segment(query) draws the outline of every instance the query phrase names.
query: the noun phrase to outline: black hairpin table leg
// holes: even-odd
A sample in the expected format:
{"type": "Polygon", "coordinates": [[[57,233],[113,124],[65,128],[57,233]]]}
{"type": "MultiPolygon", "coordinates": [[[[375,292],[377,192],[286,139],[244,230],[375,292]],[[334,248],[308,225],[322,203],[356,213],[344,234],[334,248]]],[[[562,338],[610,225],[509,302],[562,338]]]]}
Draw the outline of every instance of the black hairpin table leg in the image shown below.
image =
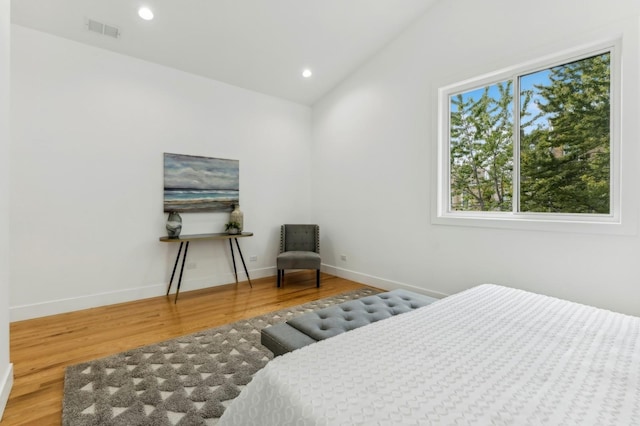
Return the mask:
{"type": "Polygon", "coordinates": [[[236,240],[236,246],[240,255],[247,278],[251,287],[252,285],[249,275],[237,238],[254,236],[252,232],[241,232],[243,233],[231,235],[227,233],[194,234],[192,235],[182,235],[178,237],[172,237],[164,236],[159,238],[160,242],[176,243],[180,242],[180,246],[176,258],[167,290],[167,295],[169,295],[176,274],[177,266],[180,261],[180,255],[183,255],[180,273],[178,279],[175,301],[176,303],[178,298],[185,266],[189,244],[189,242],[194,240],[198,241],[213,240],[229,240],[230,247],[234,269],[235,280],[238,284],[238,276],[232,239],[236,240]],[[181,251],[185,242],[186,242],[184,253],[181,251]]]}
{"type": "Polygon", "coordinates": [[[183,257],[181,269],[177,286],[177,289],[175,298],[174,303],[177,303],[177,301],[180,289],[185,263],[189,246],[190,241],[186,241],[185,249],[183,257]]]}
{"type": "MultiPolygon", "coordinates": [[[[251,288],[252,288],[252,284],[250,278],[244,259],[238,242],[237,238],[234,238],[238,251],[240,255],[245,272],[251,288]]],[[[235,261],[234,263],[234,269],[235,267],[235,261]]],[[[237,279],[236,277],[236,281],[237,283],[237,279]]],[[[232,252],[233,254],[233,249],[232,252]]]]}
{"type": "Polygon", "coordinates": [[[238,278],[236,265],[234,253],[233,246],[231,239],[229,239],[230,249],[232,257],[232,262],[234,270],[236,284],[238,284],[238,278]]]}
{"type": "Polygon", "coordinates": [[[166,294],[168,295],[172,286],[172,284],[174,277],[175,273],[183,246],[183,242],[181,242],[179,248],[178,254],[177,254],[175,263],[173,269],[171,277],[166,294]]]}

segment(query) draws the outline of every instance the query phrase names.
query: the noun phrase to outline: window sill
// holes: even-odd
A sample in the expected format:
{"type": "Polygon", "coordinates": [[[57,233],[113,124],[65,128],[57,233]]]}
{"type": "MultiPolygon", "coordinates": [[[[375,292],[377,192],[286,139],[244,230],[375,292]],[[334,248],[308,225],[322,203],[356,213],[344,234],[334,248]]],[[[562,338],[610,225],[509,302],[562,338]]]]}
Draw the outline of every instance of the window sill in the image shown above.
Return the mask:
{"type": "Polygon", "coordinates": [[[432,225],[443,225],[473,227],[546,232],[562,232],[592,234],[619,235],[633,235],[637,233],[636,224],[624,223],[620,220],[612,217],[591,215],[582,217],[574,215],[547,215],[536,217],[536,215],[517,215],[506,213],[502,215],[494,215],[483,213],[457,212],[444,215],[433,214],[432,225]]]}

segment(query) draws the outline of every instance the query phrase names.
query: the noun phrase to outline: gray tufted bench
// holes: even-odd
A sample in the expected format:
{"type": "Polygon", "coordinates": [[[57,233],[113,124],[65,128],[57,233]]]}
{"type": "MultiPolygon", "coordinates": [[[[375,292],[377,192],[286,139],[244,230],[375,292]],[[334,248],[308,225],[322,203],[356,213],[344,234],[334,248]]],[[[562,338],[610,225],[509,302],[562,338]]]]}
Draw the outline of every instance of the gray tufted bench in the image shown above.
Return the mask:
{"type": "Polygon", "coordinates": [[[349,301],[302,315],[285,322],[261,329],[261,343],[277,356],[362,326],[425,306],[438,299],[399,289],[349,301]]]}

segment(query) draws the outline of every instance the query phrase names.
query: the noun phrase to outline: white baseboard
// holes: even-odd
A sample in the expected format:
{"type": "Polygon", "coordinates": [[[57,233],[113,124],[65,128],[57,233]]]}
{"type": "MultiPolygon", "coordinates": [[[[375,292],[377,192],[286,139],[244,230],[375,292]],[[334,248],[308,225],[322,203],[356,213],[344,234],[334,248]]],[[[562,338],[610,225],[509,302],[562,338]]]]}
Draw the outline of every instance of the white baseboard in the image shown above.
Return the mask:
{"type": "Polygon", "coordinates": [[[342,278],[357,282],[374,287],[386,290],[403,289],[415,292],[439,299],[446,297],[448,294],[420,287],[369,275],[341,268],[329,265],[323,265],[322,270],[327,273],[342,278]]]}
{"type": "Polygon", "coordinates": [[[9,364],[5,374],[2,378],[0,382],[0,421],[2,420],[3,414],[7,404],[9,398],[13,383],[13,364],[9,364]]]}
{"type": "MultiPolygon", "coordinates": [[[[19,321],[52,315],[103,306],[166,295],[167,283],[151,285],[87,295],[32,304],[9,307],[11,322],[19,321]]],[[[191,279],[184,279],[181,285],[181,292],[195,290],[233,283],[235,282],[235,276],[230,273],[191,279]]],[[[255,279],[275,275],[275,267],[268,267],[249,271],[251,278],[255,279]]],[[[238,281],[246,281],[246,273],[238,271],[238,281]]],[[[170,293],[175,295],[177,278],[175,278],[170,293]]]]}

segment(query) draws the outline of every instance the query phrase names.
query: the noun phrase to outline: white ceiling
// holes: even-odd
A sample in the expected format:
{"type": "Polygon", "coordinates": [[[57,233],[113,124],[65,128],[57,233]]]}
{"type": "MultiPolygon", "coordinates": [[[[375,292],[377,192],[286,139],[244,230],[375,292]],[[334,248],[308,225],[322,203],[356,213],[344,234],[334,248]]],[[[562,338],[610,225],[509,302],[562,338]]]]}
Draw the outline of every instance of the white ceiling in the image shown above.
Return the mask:
{"type": "Polygon", "coordinates": [[[426,11],[435,0],[136,0],[11,0],[11,10],[13,23],[210,78],[230,84],[309,105],[314,103],[426,11]],[[120,28],[121,36],[115,39],[88,31],[86,24],[88,18],[120,28]],[[151,22],[138,18],[137,9],[143,5],[149,6],[156,16],[151,22]],[[300,73],[307,67],[313,70],[313,76],[305,80],[300,73]]]}

